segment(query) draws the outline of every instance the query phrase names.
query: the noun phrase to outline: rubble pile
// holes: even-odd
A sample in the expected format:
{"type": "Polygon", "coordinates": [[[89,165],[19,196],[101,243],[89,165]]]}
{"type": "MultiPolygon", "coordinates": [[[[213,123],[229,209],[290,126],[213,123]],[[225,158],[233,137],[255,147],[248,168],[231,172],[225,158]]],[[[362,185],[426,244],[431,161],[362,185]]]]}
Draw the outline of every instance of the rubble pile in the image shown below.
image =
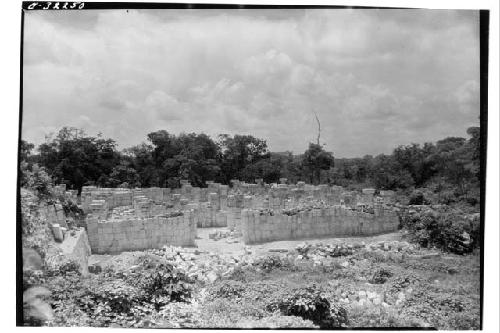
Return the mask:
{"type": "Polygon", "coordinates": [[[244,255],[221,255],[214,253],[201,251],[194,249],[171,246],[164,246],[162,249],[150,250],[146,252],[157,255],[163,258],[167,261],[175,264],[178,269],[185,271],[188,276],[202,282],[208,283],[212,283],[219,278],[230,275],[236,268],[250,266],[254,263],[254,259],[250,256],[251,252],[247,248],[244,255]]]}
{"type": "Polygon", "coordinates": [[[370,251],[380,250],[384,251],[395,252],[414,253],[417,249],[416,246],[405,241],[380,241],[372,243],[366,245],[365,248],[370,251]]]}
{"type": "Polygon", "coordinates": [[[209,234],[209,239],[216,241],[223,239],[226,239],[227,244],[228,243],[235,243],[240,242],[239,238],[241,234],[235,231],[227,230],[217,230],[209,234]]]}
{"type": "Polygon", "coordinates": [[[299,254],[299,259],[315,259],[318,257],[338,257],[343,256],[352,255],[356,249],[364,247],[364,245],[360,244],[344,244],[336,245],[319,243],[315,244],[303,243],[298,245],[295,249],[299,254]]]}
{"type": "Polygon", "coordinates": [[[397,293],[395,296],[389,296],[386,292],[378,293],[374,291],[366,290],[360,290],[356,292],[342,292],[340,296],[340,302],[346,304],[350,304],[354,306],[358,306],[362,307],[367,306],[382,306],[386,308],[390,306],[399,306],[407,299],[411,296],[413,292],[413,288],[410,287],[397,293]]]}
{"type": "Polygon", "coordinates": [[[281,210],[282,214],[290,216],[296,215],[303,211],[312,211],[313,209],[317,209],[328,208],[329,206],[327,203],[321,200],[317,200],[309,202],[298,204],[295,208],[285,209],[281,210]]]}

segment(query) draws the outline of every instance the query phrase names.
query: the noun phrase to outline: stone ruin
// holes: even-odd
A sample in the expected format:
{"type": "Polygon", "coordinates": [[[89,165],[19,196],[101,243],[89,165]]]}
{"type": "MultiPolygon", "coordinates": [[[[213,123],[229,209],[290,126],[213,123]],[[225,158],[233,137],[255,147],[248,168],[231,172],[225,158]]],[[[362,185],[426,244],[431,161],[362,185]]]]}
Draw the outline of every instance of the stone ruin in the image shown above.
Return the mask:
{"type": "MultiPolygon", "coordinates": [[[[326,237],[370,235],[395,231],[398,226],[398,218],[391,205],[394,194],[387,191],[376,197],[374,189],[366,189],[361,192],[349,192],[338,186],[321,185],[315,186],[300,182],[296,184],[287,184],[287,179],[282,178],[279,184],[266,184],[260,178],[253,184],[235,180],[231,180],[231,186],[208,181],[206,188],[193,187],[188,181],[181,181],[181,188],[175,189],[157,187],[136,189],[83,187],[79,200],[83,211],[87,214],[86,223],[89,242],[93,253],[104,254],[118,253],[124,251],[160,248],[165,245],[184,246],[194,246],[198,228],[217,227],[226,227],[235,234],[240,236],[245,244],[251,244],[271,241],[326,237]]],[[[75,195],[67,191],[66,195],[75,195]]]]}

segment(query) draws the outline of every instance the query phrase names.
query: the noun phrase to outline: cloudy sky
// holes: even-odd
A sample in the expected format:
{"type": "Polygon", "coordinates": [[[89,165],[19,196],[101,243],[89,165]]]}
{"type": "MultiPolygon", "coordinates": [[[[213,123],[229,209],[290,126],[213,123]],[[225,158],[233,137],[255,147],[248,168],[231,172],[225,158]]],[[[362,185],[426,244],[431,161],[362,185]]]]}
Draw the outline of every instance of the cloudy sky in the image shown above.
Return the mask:
{"type": "Polygon", "coordinates": [[[23,138],[36,144],[43,143],[45,135],[67,125],[82,128],[92,135],[99,133],[117,140],[120,149],[145,141],[147,133],[161,128],[176,134],[183,132],[203,132],[210,135],[244,133],[266,139],[271,150],[303,152],[317,134],[314,112],[321,121],[321,142],[338,157],[350,157],[391,152],[396,145],[433,141],[449,136],[466,136],[466,128],[479,124],[479,20],[477,12],[450,10],[244,10],[122,10],[59,12],[25,12],[24,45],[23,138]]]}

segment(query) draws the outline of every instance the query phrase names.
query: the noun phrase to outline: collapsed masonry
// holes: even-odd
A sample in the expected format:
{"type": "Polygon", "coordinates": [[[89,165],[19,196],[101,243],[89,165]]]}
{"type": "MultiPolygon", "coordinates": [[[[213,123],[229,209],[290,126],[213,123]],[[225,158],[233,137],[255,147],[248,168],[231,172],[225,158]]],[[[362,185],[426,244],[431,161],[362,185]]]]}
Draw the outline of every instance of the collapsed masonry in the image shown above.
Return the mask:
{"type": "Polygon", "coordinates": [[[265,184],[261,179],[252,184],[233,180],[231,187],[213,182],[207,182],[207,188],[194,187],[184,180],[180,189],[160,188],[126,189],[110,188],[84,187],[79,199],[83,210],[87,215],[86,222],[89,241],[93,253],[106,254],[153,248],[160,248],[165,245],[184,246],[194,246],[198,228],[213,227],[227,227],[242,237],[245,244],[249,244],[280,240],[342,236],[368,235],[396,231],[398,224],[397,214],[389,207],[394,194],[389,191],[382,192],[376,197],[374,189],[365,189],[362,193],[346,191],[338,186],[319,185],[315,186],[299,182],[295,184],[286,184],[286,179],[282,179],[282,184],[265,184]]]}

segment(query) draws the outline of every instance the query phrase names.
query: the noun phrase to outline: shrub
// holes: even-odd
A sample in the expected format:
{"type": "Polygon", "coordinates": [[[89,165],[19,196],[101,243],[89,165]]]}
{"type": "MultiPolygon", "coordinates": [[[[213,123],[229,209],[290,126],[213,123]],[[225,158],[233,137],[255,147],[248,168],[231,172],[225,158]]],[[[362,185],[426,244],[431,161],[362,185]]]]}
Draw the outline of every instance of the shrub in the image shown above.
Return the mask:
{"type": "Polygon", "coordinates": [[[72,200],[64,196],[59,199],[61,203],[66,216],[72,216],[79,219],[84,217],[84,213],[82,209],[78,207],[77,203],[76,203],[72,200]]]}
{"type": "Polygon", "coordinates": [[[41,218],[37,210],[38,208],[38,197],[31,191],[21,189],[21,215],[22,237],[22,243],[23,247],[32,249],[38,253],[44,258],[48,249],[50,241],[52,238],[52,233],[46,221],[41,218]]]}
{"type": "Polygon", "coordinates": [[[291,316],[297,316],[302,318],[305,320],[310,320],[321,328],[326,329],[345,326],[348,323],[347,312],[342,306],[333,305],[322,295],[321,291],[317,289],[315,285],[304,288],[296,289],[292,290],[291,294],[287,296],[283,299],[272,303],[267,306],[267,309],[271,311],[278,309],[282,315],[291,316]]]}
{"type": "Polygon", "coordinates": [[[411,205],[427,205],[431,203],[429,199],[425,197],[424,193],[420,190],[416,190],[412,193],[411,193],[408,204],[411,205]]]}
{"type": "Polygon", "coordinates": [[[477,215],[471,217],[459,211],[444,212],[439,212],[432,210],[428,210],[423,212],[415,212],[402,217],[402,225],[409,233],[410,240],[419,244],[424,247],[429,247],[434,246],[443,250],[458,254],[471,253],[480,243],[480,223],[477,215]]]}
{"type": "Polygon", "coordinates": [[[136,281],[138,285],[145,294],[146,299],[158,309],[162,306],[171,302],[182,302],[186,301],[191,297],[192,291],[191,283],[193,282],[186,274],[169,264],[160,264],[153,269],[141,272],[136,281]]]}
{"type": "Polygon", "coordinates": [[[154,315],[161,307],[171,302],[184,301],[191,295],[191,287],[190,282],[184,273],[169,265],[146,263],[136,271],[127,270],[117,271],[107,267],[101,274],[84,278],[78,274],[77,267],[70,262],[59,265],[53,265],[58,269],[52,269],[47,284],[52,293],[52,305],[55,310],[57,319],[55,324],[64,325],[93,326],[109,326],[132,327],[155,326],[154,315]]]}
{"type": "Polygon", "coordinates": [[[384,328],[389,327],[420,327],[419,323],[414,320],[409,319],[399,314],[397,309],[371,306],[373,307],[365,307],[353,308],[350,314],[350,327],[382,327],[384,328]]]}
{"type": "Polygon", "coordinates": [[[393,276],[393,273],[387,269],[381,268],[375,271],[372,277],[369,282],[373,284],[384,284],[388,279],[389,278],[393,276]]]}
{"type": "Polygon", "coordinates": [[[417,288],[405,302],[402,310],[401,315],[407,318],[414,318],[427,323],[432,326],[442,330],[455,330],[459,329],[466,330],[479,328],[480,319],[479,302],[473,300],[470,294],[448,293],[443,293],[429,288],[425,289],[421,288],[417,288]]]}
{"type": "Polygon", "coordinates": [[[225,281],[219,286],[215,292],[216,297],[225,298],[233,298],[242,296],[243,292],[245,291],[246,285],[238,281],[234,281],[230,280],[229,281],[225,281]]]}
{"type": "Polygon", "coordinates": [[[390,287],[390,291],[394,293],[398,292],[405,289],[411,285],[413,285],[421,281],[421,280],[418,276],[412,275],[405,275],[395,278],[392,282],[390,287]]]}
{"type": "Polygon", "coordinates": [[[103,311],[110,313],[111,316],[114,313],[129,313],[135,303],[139,302],[142,297],[141,291],[137,286],[133,286],[122,280],[114,280],[110,281],[102,281],[102,283],[97,284],[90,289],[90,293],[95,300],[101,305],[103,311]]]}
{"type": "Polygon", "coordinates": [[[253,265],[265,271],[265,272],[269,272],[276,269],[292,269],[294,265],[290,258],[284,256],[274,255],[270,255],[258,258],[253,265]]]}
{"type": "Polygon", "coordinates": [[[55,256],[48,259],[46,263],[46,274],[48,277],[59,276],[65,276],[68,274],[73,274],[80,275],[81,269],[79,262],[74,258],[69,257],[61,255],[55,256]]]}
{"type": "Polygon", "coordinates": [[[23,181],[24,186],[31,189],[35,190],[40,198],[44,199],[53,197],[53,181],[44,168],[34,164],[31,171],[26,170],[22,173],[23,181]]]}

